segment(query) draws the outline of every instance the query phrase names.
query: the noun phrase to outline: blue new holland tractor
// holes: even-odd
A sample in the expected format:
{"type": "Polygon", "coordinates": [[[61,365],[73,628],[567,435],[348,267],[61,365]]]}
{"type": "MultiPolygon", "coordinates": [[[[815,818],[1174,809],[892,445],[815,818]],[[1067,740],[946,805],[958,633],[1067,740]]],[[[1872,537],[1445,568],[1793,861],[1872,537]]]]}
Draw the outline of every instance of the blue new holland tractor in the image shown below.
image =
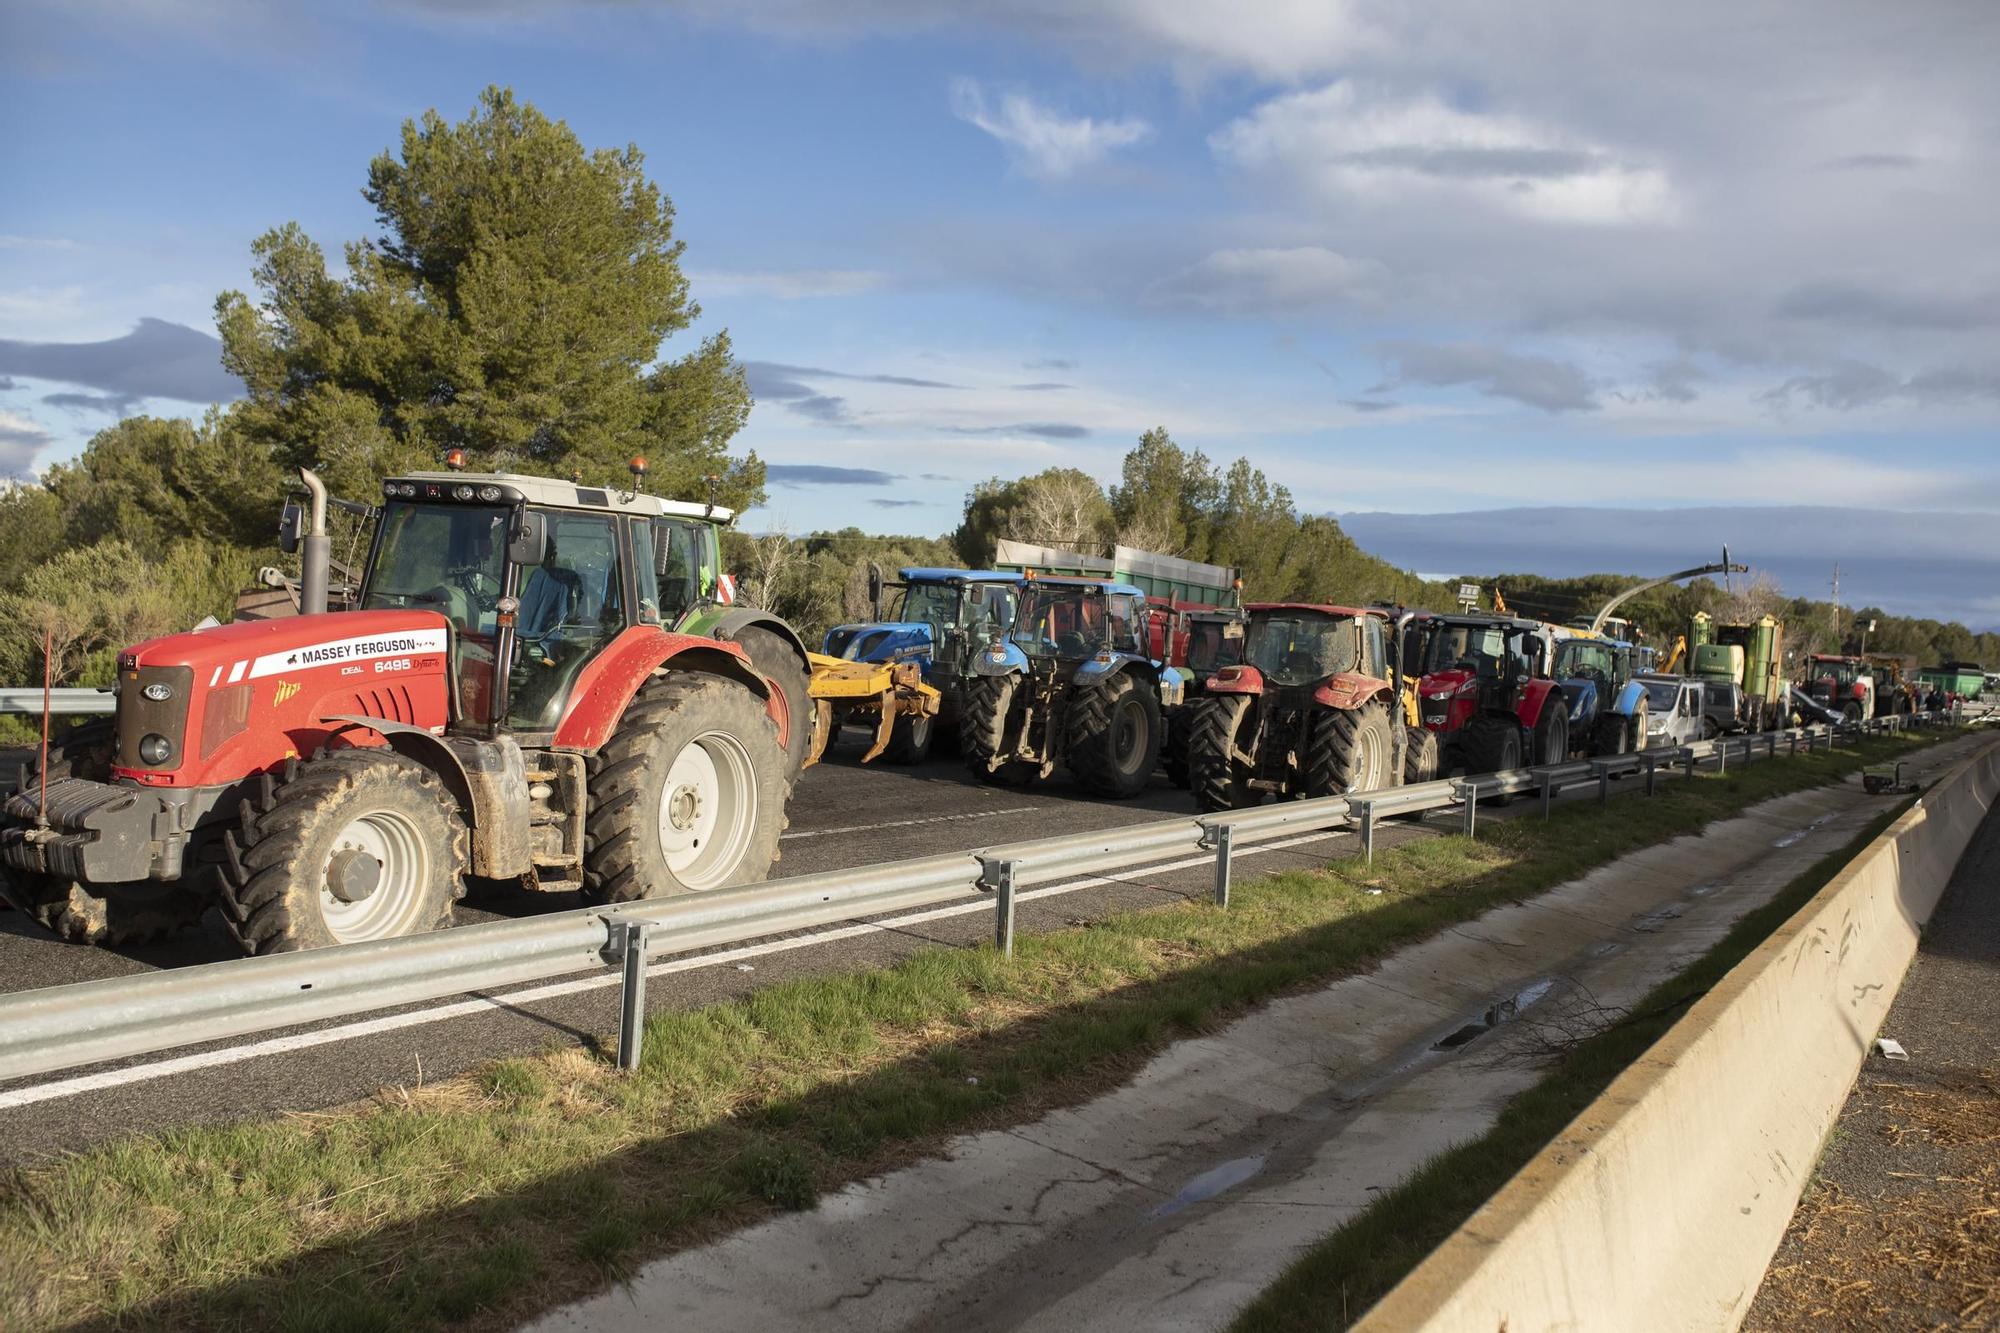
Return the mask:
{"type": "Polygon", "coordinates": [[[1584,630],[1556,628],[1554,671],[1568,704],[1571,745],[1591,755],[1617,755],[1643,749],[1647,735],[1648,694],[1644,683],[1634,678],[1632,643],[1584,630]]]}
{"type": "Polygon", "coordinates": [[[923,761],[939,738],[956,738],[975,654],[1012,623],[1018,588],[1024,580],[1020,572],[920,567],[899,569],[899,581],[884,584],[877,571],[871,571],[870,599],[876,619],[868,623],[839,625],[826,632],[823,652],[850,661],[890,663],[913,660],[920,663],[924,682],[941,693],[937,715],[897,717],[884,759],[905,765],[923,761]],[[883,612],[885,592],[890,596],[888,615],[883,612]]]}
{"type": "Polygon", "coordinates": [[[976,778],[995,785],[1017,786],[1048,777],[1059,763],[1089,792],[1112,798],[1130,798],[1144,789],[1158,761],[1163,737],[1162,710],[1178,706],[1185,679],[1180,671],[1149,655],[1146,594],[1133,584],[1071,577],[1025,578],[1011,628],[993,635],[973,657],[973,678],[961,711],[960,742],[963,758],[976,778]]]}

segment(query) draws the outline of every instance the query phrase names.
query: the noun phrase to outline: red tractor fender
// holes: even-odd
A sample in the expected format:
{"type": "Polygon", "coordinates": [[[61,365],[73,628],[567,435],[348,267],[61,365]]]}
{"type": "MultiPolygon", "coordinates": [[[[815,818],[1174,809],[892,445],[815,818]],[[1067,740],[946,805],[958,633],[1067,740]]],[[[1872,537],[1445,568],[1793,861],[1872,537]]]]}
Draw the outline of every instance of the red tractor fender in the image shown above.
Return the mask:
{"type": "Polygon", "coordinates": [[[1206,693],[1238,696],[1261,696],[1265,688],[1265,682],[1261,672],[1256,667],[1240,664],[1223,667],[1209,679],[1204,688],[1206,693]]]}
{"type": "Polygon", "coordinates": [[[1324,707],[1345,710],[1358,708],[1378,697],[1392,695],[1391,682],[1357,673],[1340,673],[1329,678],[1314,690],[1314,702],[1324,707]]]}
{"type": "Polygon", "coordinates": [[[671,663],[675,669],[706,672],[742,682],[758,694],[778,729],[781,748],[786,742],[791,724],[784,695],[752,667],[740,646],[704,637],[671,632],[657,626],[640,625],[625,629],[580,672],[554,733],[553,744],[559,748],[595,751],[608,741],[631,699],[656,669],[671,663]]]}
{"type": "Polygon", "coordinates": [[[1551,696],[1561,697],[1560,683],[1552,680],[1530,679],[1524,683],[1522,698],[1518,710],[1518,717],[1523,726],[1532,729],[1537,726],[1541,715],[1551,696]]]}

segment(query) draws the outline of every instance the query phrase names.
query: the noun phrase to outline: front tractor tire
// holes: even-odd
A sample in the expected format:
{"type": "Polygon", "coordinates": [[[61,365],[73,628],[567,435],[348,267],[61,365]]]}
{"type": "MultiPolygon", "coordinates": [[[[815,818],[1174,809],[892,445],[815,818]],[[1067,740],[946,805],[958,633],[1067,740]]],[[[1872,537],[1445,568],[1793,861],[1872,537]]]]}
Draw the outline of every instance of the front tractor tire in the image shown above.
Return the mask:
{"type": "Polygon", "coordinates": [[[1015,693],[1022,678],[1011,675],[975,677],[967,689],[960,721],[960,750],[968,769],[977,780],[992,785],[1019,788],[1038,777],[1038,766],[1027,760],[998,758],[1007,751],[1006,736],[1015,693]]]}
{"type": "Polygon", "coordinates": [[[923,763],[929,756],[939,729],[935,715],[904,714],[894,719],[890,739],[881,756],[891,764],[908,766],[923,763]]]}
{"type": "Polygon", "coordinates": [[[1242,696],[1206,695],[1191,705],[1187,760],[1189,785],[1199,811],[1206,813],[1246,808],[1256,805],[1261,797],[1249,784],[1249,775],[1232,757],[1236,739],[1250,709],[1251,699],[1242,696]]]}
{"type": "Polygon", "coordinates": [[[1404,784],[1411,785],[1433,781],[1440,776],[1442,765],[1442,750],[1436,733],[1421,727],[1405,727],[1404,784]]]}
{"type": "Polygon", "coordinates": [[[736,633],[735,641],[744,651],[756,671],[774,682],[785,699],[789,720],[785,749],[786,763],[785,779],[788,784],[796,782],[811,749],[815,714],[810,692],[810,670],[793,646],[771,629],[753,624],[736,633]]]}
{"type": "Polygon", "coordinates": [[[1354,709],[1321,708],[1314,712],[1308,725],[1303,767],[1303,795],[1309,799],[1394,787],[1394,729],[1386,709],[1375,703],[1354,709]]]}
{"type": "Polygon", "coordinates": [[[1070,703],[1068,712],[1069,736],[1065,760],[1075,778],[1088,792],[1112,799],[1129,799],[1144,791],[1157,764],[1161,738],[1161,713],[1157,693],[1141,683],[1133,672],[1126,669],[1080,689],[1070,703]]]}
{"type": "Polygon", "coordinates": [[[615,733],[590,763],[583,897],[595,905],[647,899],[758,882],[768,877],[785,823],[787,757],[761,699],[739,682],[712,675],[686,672],[654,679],[628,705],[615,733]]]}
{"type": "MultiPolygon", "coordinates": [[[[147,880],[126,884],[86,884],[52,875],[18,871],[0,871],[7,879],[5,896],[37,923],[68,942],[109,947],[126,947],[151,943],[197,922],[207,907],[207,898],[184,882],[147,880]]],[[[102,719],[81,724],[50,745],[46,774],[50,782],[76,777],[102,781],[108,778],[115,741],[113,721],[102,719]]],[[[26,773],[22,791],[33,791],[42,779],[38,766],[26,773]]]]}
{"type": "Polygon", "coordinates": [[[464,875],[469,862],[469,835],[457,807],[434,770],[384,747],[329,750],[261,778],[257,798],[244,800],[239,825],[226,833],[220,897],[225,924],[246,953],[261,955],[412,935],[448,926],[464,888],[464,875]]]}

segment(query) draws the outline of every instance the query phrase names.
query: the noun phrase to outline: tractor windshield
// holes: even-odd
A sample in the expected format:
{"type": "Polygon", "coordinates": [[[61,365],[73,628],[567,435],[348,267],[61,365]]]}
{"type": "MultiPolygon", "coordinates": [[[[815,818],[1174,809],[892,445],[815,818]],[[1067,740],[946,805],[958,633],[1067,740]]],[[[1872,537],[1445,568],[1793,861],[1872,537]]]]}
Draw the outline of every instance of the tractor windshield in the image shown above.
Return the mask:
{"type": "Polygon", "coordinates": [[[1610,645],[1602,641],[1578,639],[1570,639],[1557,644],[1556,675],[1560,680],[1591,679],[1608,682],[1614,679],[1615,669],[1614,653],[1610,645]]]}
{"type": "Polygon", "coordinates": [[[1031,657],[1052,657],[1065,661],[1084,660],[1107,648],[1115,652],[1138,653],[1137,619],[1131,595],[1107,593],[1100,587],[1040,584],[1023,592],[1010,637],[1031,657]]]}
{"type": "Polygon", "coordinates": [[[1187,665],[1190,670],[1205,676],[1242,659],[1244,631],[1241,621],[1198,617],[1191,620],[1188,628],[1187,665]]]}
{"type": "Polygon", "coordinates": [[[1859,677],[1860,669],[1856,663],[1833,660],[1822,660],[1817,663],[1822,675],[1831,677],[1838,686],[1849,686],[1855,683],[1859,677]]]}
{"type": "Polygon", "coordinates": [[[461,635],[492,641],[505,556],[507,511],[502,507],[390,503],[381,518],[380,541],[362,604],[363,609],[420,609],[437,611],[451,619],[461,635]]]}
{"type": "Polygon", "coordinates": [[[892,608],[890,619],[894,621],[925,624],[931,628],[934,640],[942,638],[944,630],[957,625],[962,590],[956,584],[941,582],[916,582],[905,586],[898,606],[892,608]]]}
{"type": "Polygon", "coordinates": [[[1358,669],[1359,640],[1353,619],[1306,612],[1290,612],[1281,614],[1253,616],[1244,644],[1244,660],[1264,674],[1267,680],[1278,685],[1304,685],[1358,669]]]}
{"type": "Polygon", "coordinates": [[[1507,634],[1503,627],[1446,623],[1436,627],[1430,635],[1428,656],[1424,665],[1426,674],[1452,670],[1468,670],[1479,676],[1499,676],[1500,665],[1508,655],[1507,634]]]}

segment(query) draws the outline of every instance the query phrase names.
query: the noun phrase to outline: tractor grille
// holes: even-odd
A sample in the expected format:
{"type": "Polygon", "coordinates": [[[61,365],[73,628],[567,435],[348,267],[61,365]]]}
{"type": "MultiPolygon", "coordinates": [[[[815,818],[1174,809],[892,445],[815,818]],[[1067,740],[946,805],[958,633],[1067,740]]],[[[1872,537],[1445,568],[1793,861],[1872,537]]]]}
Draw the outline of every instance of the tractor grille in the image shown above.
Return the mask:
{"type": "Polygon", "coordinates": [[[122,768],[169,772],[179,768],[186,756],[185,734],[191,699],[193,672],[191,666],[126,668],[120,671],[116,712],[117,748],[115,764],[122,768]],[[163,736],[172,743],[173,750],[166,763],[149,765],[139,756],[140,741],[148,734],[163,736]],[[156,701],[145,696],[146,688],[164,684],[169,691],[167,699],[156,701]]]}

